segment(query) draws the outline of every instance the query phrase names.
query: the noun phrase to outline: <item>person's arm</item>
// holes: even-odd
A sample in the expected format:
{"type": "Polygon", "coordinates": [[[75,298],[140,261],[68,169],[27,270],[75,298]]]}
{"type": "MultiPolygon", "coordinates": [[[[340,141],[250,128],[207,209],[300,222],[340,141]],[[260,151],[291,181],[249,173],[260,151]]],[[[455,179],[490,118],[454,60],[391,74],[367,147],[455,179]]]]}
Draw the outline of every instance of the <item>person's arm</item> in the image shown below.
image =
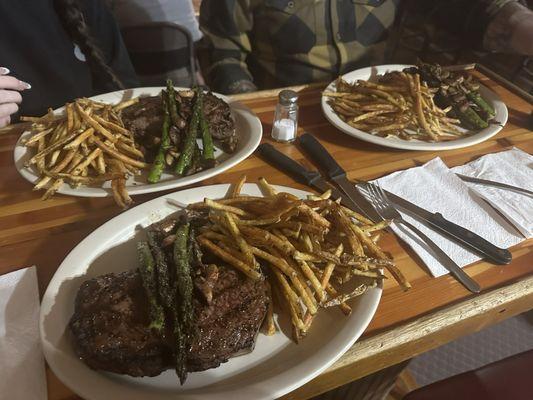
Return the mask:
{"type": "Polygon", "coordinates": [[[518,2],[513,1],[507,3],[495,14],[493,19],[489,24],[484,35],[483,41],[483,45],[486,50],[497,52],[507,53],[511,52],[526,55],[533,55],[533,12],[518,2]]]}
{"type": "Polygon", "coordinates": [[[257,90],[250,72],[246,64],[246,59],[251,51],[251,43],[247,32],[251,31],[253,24],[253,18],[251,0],[203,0],[201,5],[200,18],[200,26],[207,44],[207,51],[210,62],[206,75],[207,81],[213,90],[226,94],[245,92],[257,90]]]}
{"type": "Polygon", "coordinates": [[[436,0],[432,1],[422,0],[412,0],[412,5],[432,24],[434,24],[455,36],[461,38],[462,43],[469,46],[479,48],[483,47],[489,51],[495,50],[491,41],[494,42],[500,33],[491,36],[489,32],[494,31],[493,23],[498,20],[502,23],[508,26],[505,22],[506,11],[509,7],[513,8],[519,3],[515,0],[436,0]],[[487,41],[487,35],[492,38],[487,41]]]}

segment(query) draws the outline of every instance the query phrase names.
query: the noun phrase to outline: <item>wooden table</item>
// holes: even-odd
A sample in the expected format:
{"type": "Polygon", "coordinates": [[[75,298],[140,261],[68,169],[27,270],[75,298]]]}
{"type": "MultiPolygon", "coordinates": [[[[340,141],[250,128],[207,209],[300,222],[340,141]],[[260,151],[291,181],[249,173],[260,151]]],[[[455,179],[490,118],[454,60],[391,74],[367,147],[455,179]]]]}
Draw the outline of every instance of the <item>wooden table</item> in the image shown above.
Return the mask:
{"type": "MultiPolygon", "coordinates": [[[[391,254],[414,287],[408,292],[403,292],[392,279],[387,280],[379,309],[363,337],[337,362],[320,376],[299,389],[287,395],[285,399],[305,399],[400,362],[459,337],[474,332],[499,321],[533,308],[533,241],[527,241],[511,249],[515,260],[508,266],[498,266],[480,262],[466,268],[467,273],[475,278],[482,287],[482,294],[472,295],[451,277],[432,278],[417,257],[390,234],[381,244],[391,254]]],[[[0,135],[0,275],[32,264],[37,266],[41,294],[62,260],[79,242],[98,226],[121,212],[110,198],[78,198],[59,195],[46,202],[39,200],[40,193],[32,192],[32,186],[19,175],[13,164],[13,148],[19,134],[15,132],[0,135]]],[[[496,82],[482,77],[485,84],[500,95],[509,108],[509,121],[504,129],[492,139],[473,147],[436,153],[393,150],[362,142],[341,133],[327,123],[322,114],[319,103],[321,86],[300,87],[300,130],[313,133],[329,150],[352,178],[369,179],[424,163],[438,155],[450,166],[462,164],[484,154],[500,151],[514,146],[533,154],[533,133],[527,129],[531,105],[496,82]]],[[[244,173],[250,182],[264,175],[272,183],[307,189],[282,173],[266,164],[256,156],[251,157],[225,173],[195,186],[236,181],[244,173]]],[[[239,96],[239,100],[254,110],[263,123],[265,141],[270,141],[269,136],[277,92],[271,91],[239,96]]],[[[48,369],[49,400],[77,399],[48,369]]],[[[310,166],[295,145],[274,144],[285,154],[310,166]]],[[[134,197],[138,204],[164,193],[134,197]]]]}

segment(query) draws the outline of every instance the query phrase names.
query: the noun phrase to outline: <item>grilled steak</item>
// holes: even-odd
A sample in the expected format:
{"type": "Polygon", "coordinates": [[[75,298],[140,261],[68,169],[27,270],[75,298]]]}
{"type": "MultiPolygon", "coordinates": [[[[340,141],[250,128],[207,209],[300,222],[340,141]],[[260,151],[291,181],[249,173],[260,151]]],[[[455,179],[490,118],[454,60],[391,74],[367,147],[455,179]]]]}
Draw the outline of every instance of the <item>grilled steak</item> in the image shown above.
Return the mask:
{"type": "Polygon", "coordinates": [[[200,371],[216,367],[238,353],[253,350],[257,333],[265,316],[268,301],[266,295],[264,283],[245,279],[234,269],[226,268],[218,268],[217,278],[213,286],[211,304],[207,305],[199,299],[195,299],[195,317],[198,333],[197,337],[192,341],[188,359],[188,371],[200,371]]]}
{"type": "MultiPolygon", "coordinates": [[[[141,148],[148,162],[152,162],[158,149],[162,130],[163,112],[162,96],[140,98],[138,102],[124,109],[122,113],[122,117],[125,127],[133,132],[137,141],[141,144],[141,148]]],[[[224,101],[209,92],[204,94],[203,101],[204,114],[209,124],[210,131],[216,145],[226,152],[231,153],[235,151],[238,139],[235,130],[235,126],[229,105],[224,101]]],[[[179,111],[179,121],[177,127],[172,127],[169,134],[172,145],[178,145],[186,133],[192,110],[193,102],[192,91],[177,92],[176,99],[179,111]]]]}
{"type": "Polygon", "coordinates": [[[135,271],[122,272],[124,273],[103,275],[83,283],[76,297],[75,311],[70,323],[70,328],[73,335],[76,353],[93,369],[100,369],[133,376],[157,376],[171,364],[171,353],[162,336],[147,328],[150,322],[149,307],[140,275],[135,271]]]}
{"type": "Polygon", "coordinates": [[[141,144],[141,149],[145,155],[146,162],[152,162],[159,147],[159,141],[153,139],[161,137],[163,118],[163,111],[161,97],[156,95],[155,97],[146,97],[140,98],[138,102],[124,109],[122,113],[122,117],[125,127],[133,133],[137,142],[141,144]]]}
{"type": "MultiPolygon", "coordinates": [[[[139,273],[135,270],[116,274],[107,274],[84,282],[76,296],[75,311],[70,323],[75,349],[80,358],[92,368],[136,376],[154,376],[173,366],[172,336],[170,332],[161,334],[149,329],[148,302],[139,273]]],[[[268,300],[263,282],[254,282],[245,278],[233,269],[222,266],[213,271],[212,265],[194,277],[196,290],[194,299],[197,334],[190,346],[187,364],[189,371],[200,371],[216,367],[238,353],[253,349],[257,333],[266,313],[268,300]],[[210,299],[206,294],[205,287],[209,288],[210,299]]]]}

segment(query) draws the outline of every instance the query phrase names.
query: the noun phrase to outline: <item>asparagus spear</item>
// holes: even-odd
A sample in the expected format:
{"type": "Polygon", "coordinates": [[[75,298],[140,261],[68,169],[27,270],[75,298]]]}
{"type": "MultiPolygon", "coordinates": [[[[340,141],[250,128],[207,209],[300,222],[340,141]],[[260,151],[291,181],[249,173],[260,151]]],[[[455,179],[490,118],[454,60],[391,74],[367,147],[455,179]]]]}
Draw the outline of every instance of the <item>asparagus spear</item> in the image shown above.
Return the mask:
{"type": "Polygon", "coordinates": [[[154,260],[147,242],[142,241],[137,244],[137,249],[140,265],[140,271],[143,283],[150,305],[150,315],[151,319],[150,328],[156,329],[160,332],[163,328],[165,319],[163,310],[157,298],[157,285],[154,264],[155,266],[154,260]]]}
{"type": "Polygon", "coordinates": [[[192,334],[193,320],[193,308],[192,301],[193,285],[190,270],[191,255],[190,240],[190,226],[188,222],[179,226],[176,232],[176,237],[174,245],[173,253],[176,270],[176,279],[175,283],[177,288],[177,304],[175,310],[174,327],[174,331],[176,343],[176,372],[179,377],[182,384],[184,383],[187,375],[186,357],[189,340],[192,334]]]}
{"type": "Polygon", "coordinates": [[[462,110],[460,106],[454,106],[453,107],[456,114],[461,121],[464,126],[470,129],[476,130],[481,129],[488,127],[488,122],[484,120],[469,106],[462,110]]]}
{"type": "Polygon", "coordinates": [[[187,171],[187,175],[194,174],[197,169],[201,161],[201,151],[197,143],[195,143],[195,147],[193,153],[193,157],[192,157],[190,165],[187,171]]]}
{"type": "Polygon", "coordinates": [[[493,107],[482,98],[480,94],[476,91],[471,91],[467,93],[467,97],[473,102],[484,112],[490,117],[494,117],[495,115],[495,111],[493,107]]]}
{"type": "Polygon", "coordinates": [[[181,303],[180,314],[182,315],[185,329],[188,336],[192,337],[194,333],[194,323],[193,325],[194,317],[193,313],[194,311],[192,300],[193,294],[193,286],[191,266],[193,262],[194,255],[194,251],[193,247],[196,240],[194,228],[187,223],[188,236],[187,251],[187,258],[186,263],[184,263],[181,272],[181,278],[182,286],[178,285],[178,290],[181,296],[181,303]]]}
{"type": "Polygon", "coordinates": [[[167,107],[164,107],[164,116],[160,146],[151,169],[148,176],[148,181],[151,183],[155,183],[159,181],[165,166],[165,158],[166,152],[170,146],[169,127],[170,129],[170,119],[167,107]]]}
{"type": "Polygon", "coordinates": [[[203,101],[202,92],[200,89],[198,93],[199,98],[198,100],[199,104],[200,120],[200,127],[202,135],[202,141],[203,145],[202,158],[203,163],[208,167],[213,167],[215,163],[214,150],[213,139],[211,135],[208,122],[203,109],[203,101]]]}
{"type": "Polygon", "coordinates": [[[167,99],[168,108],[171,120],[173,125],[178,126],[178,120],[179,120],[177,103],[176,102],[175,93],[172,80],[168,78],[167,83],[167,93],[168,101],[167,99]]]}
{"type": "Polygon", "coordinates": [[[181,385],[182,383],[183,385],[187,377],[187,367],[186,363],[187,349],[187,338],[181,325],[179,315],[177,311],[173,312],[174,332],[174,338],[176,342],[176,350],[175,357],[176,365],[175,370],[180,380],[181,385]]]}
{"type": "Polygon", "coordinates": [[[185,138],[183,142],[183,146],[177,163],[176,162],[175,171],[176,173],[182,175],[190,163],[194,152],[194,147],[196,143],[197,132],[199,123],[199,115],[200,111],[199,106],[202,104],[199,100],[199,90],[196,90],[196,98],[191,117],[189,124],[188,130],[185,138]]]}
{"type": "Polygon", "coordinates": [[[171,287],[170,272],[166,260],[164,252],[157,242],[154,232],[149,231],[147,234],[148,238],[148,244],[152,254],[155,256],[155,268],[157,272],[158,280],[158,286],[157,288],[161,301],[166,308],[171,308],[174,302],[175,294],[171,287]]]}
{"type": "Polygon", "coordinates": [[[445,107],[451,106],[453,110],[453,114],[461,121],[461,125],[467,129],[476,130],[483,129],[488,126],[488,122],[482,118],[478,114],[469,104],[465,93],[456,88],[450,88],[445,90],[441,88],[438,93],[438,101],[445,107]]]}

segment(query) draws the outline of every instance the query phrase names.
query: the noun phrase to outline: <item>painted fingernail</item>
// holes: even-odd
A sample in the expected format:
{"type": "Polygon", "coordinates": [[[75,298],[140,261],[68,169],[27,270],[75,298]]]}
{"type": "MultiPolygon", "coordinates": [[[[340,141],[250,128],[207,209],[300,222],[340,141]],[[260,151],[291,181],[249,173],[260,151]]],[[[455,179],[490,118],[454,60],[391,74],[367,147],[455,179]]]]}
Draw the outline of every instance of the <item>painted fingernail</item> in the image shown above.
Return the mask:
{"type": "Polygon", "coordinates": [[[4,67],[0,67],[0,75],[6,75],[10,73],[10,70],[9,69],[4,67]]]}
{"type": "Polygon", "coordinates": [[[26,89],[31,89],[31,85],[28,83],[23,81],[19,81],[24,87],[26,89]]]}

